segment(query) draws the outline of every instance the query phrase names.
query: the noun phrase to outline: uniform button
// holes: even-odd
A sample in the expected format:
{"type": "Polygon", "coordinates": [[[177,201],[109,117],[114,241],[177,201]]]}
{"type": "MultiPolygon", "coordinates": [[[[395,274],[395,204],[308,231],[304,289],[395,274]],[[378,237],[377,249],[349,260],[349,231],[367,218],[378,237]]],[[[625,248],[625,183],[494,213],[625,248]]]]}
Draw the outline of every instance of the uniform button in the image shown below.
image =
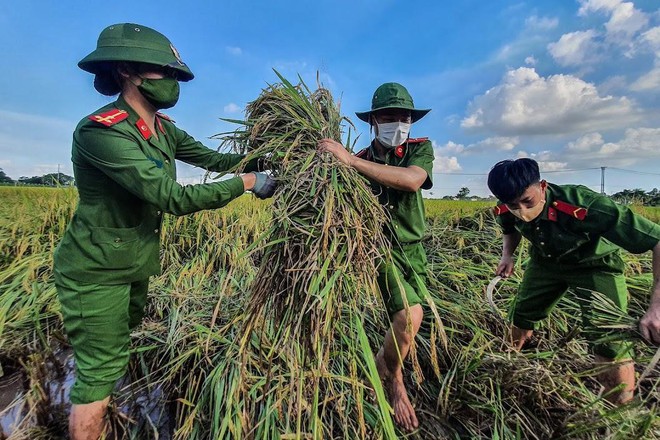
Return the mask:
{"type": "Polygon", "coordinates": [[[550,254],[546,255],[549,257],[552,257],[552,255],[550,254]]]}
{"type": "Polygon", "coordinates": [[[156,215],[159,216],[161,215],[161,211],[160,210],[156,212],[156,215]]]}
{"type": "Polygon", "coordinates": [[[154,229],[154,233],[157,234],[158,234],[159,230],[158,229],[154,229]]]}
{"type": "Polygon", "coordinates": [[[170,161],[169,163],[169,159],[168,161],[166,158],[165,163],[169,165],[170,161]]]}
{"type": "Polygon", "coordinates": [[[537,231],[540,230],[540,227],[537,226],[536,229],[537,231]]]}
{"type": "Polygon", "coordinates": [[[540,245],[543,246],[546,244],[544,242],[540,242],[540,245]]]}
{"type": "Polygon", "coordinates": [[[116,243],[120,243],[121,241],[121,239],[119,238],[115,238],[114,241],[116,243]]]}
{"type": "Polygon", "coordinates": [[[394,209],[394,206],[393,205],[389,205],[390,210],[391,209],[394,209]]]}

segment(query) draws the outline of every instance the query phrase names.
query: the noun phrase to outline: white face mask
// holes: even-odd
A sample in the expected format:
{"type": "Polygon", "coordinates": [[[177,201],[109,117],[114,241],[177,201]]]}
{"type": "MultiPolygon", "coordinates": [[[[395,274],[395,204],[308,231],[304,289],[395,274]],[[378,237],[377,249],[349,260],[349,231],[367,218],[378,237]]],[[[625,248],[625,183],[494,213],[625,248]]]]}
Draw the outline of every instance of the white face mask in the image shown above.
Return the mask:
{"type": "Polygon", "coordinates": [[[410,123],[396,122],[392,122],[390,123],[377,123],[378,131],[377,138],[384,146],[392,148],[403,144],[408,137],[411,125],[410,123]]]}
{"type": "Polygon", "coordinates": [[[526,222],[530,222],[537,218],[542,212],[545,204],[545,200],[538,202],[535,206],[529,208],[509,209],[510,212],[515,216],[526,222]]]}

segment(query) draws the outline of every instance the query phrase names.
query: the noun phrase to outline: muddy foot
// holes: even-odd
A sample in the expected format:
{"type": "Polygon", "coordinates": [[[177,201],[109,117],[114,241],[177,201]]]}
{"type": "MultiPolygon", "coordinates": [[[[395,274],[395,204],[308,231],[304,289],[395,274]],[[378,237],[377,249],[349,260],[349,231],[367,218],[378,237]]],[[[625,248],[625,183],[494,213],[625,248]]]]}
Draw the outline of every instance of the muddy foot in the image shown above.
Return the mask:
{"type": "Polygon", "coordinates": [[[382,351],[376,355],[376,363],[378,371],[388,396],[388,399],[394,411],[394,419],[398,426],[407,432],[411,432],[418,428],[419,424],[413,407],[407,395],[407,391],[403,382],[403,379],[400,370],[398,375],[393,375],[387,368],[382,351]]]}

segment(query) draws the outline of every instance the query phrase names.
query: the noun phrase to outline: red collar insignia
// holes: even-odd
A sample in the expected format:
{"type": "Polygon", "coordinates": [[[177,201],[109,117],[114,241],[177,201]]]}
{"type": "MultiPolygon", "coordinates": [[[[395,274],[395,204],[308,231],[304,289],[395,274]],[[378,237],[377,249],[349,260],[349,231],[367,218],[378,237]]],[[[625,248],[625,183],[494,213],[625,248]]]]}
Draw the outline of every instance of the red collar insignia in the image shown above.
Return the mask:
{"type": "Polygon", "coordinates": [[[394,154],[399,158],[403,158],[403,157],[405,154],[405,147],[402,145],[395,147],[394,154]]]}
{"type": "Polygon", "coordinates": [[[493,208],[493,211],[496,216],[502,215],[503,214],[510,211],[506,204],[502,204],[493,208]]]}
{"type": "Polygon", "coordinates": [[[138,130],[144,139],[147,140],[152,136],[152,133],[145,122],[141,117],[135,124],[138,129],[138,130]]]}

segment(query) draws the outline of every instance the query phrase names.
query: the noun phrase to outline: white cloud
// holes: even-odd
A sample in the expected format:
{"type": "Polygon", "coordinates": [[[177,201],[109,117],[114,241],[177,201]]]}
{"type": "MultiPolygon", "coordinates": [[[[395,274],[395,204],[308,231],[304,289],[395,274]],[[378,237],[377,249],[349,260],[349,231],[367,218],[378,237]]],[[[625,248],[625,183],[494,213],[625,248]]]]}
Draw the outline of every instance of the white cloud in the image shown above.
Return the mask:
{"type": "Polygon", "coordinates": [[[581,6],[577,15],[585,16],[592,12],[602,12],[609,16],[609,21],[604,24],[607,32],[606,39],[614,44],[626,45],[630,44],[632,37],[649,25],[649,18],[647,14],[640,10],[635,8],[633,2],[625,2],[621,0],[580,0],[581,6]]]}
{"type": "Polygon", "coordinates": [[[472,153],[494,151],[512,151],[519,143],[519,137],[514,137],[499,136],[488,138],[470,145],[465,150],[472,153]]]}
{"type": "Polygon", "coordinates": [[[539,164],[539,168],[541,172],[555,171],[567,169],[568,162],[553,160],[554,154],[552,151],[547,150],[536,153],[528,153],[522,150],[517,153],[517,158],[530,158],[535,160],[539,164]]]}
{"type": "Polygon", "coordinates": [[[578,15],[583,16],[587,15],[590,12],[595,12],[601,10],[605,10],[606,12],[610,12],[614,10],[620,3],[621,5],[622,0],[579,0],[581,6],[578,12],[578,15]]]}
{"type": "Polygon", "coordinates": [[[512,151],[519,143],[519,137],[514,137],[498,136],[484,139],[475,143],[469,144],[467,146],[450,141],[441,146],[433,143],[435,155],[438,156],[444,156],[490,152],[512,151]]]}
{"type": "Polygon", "coordinates": [[[592,30],[578,31],[564,34],[557,42],[548,44],[547,48],[554,59],[562,66],[579,65],[587,63],[591,63],[599,60],[599,45],[595,39],[597,35],[596,31],[592,30]]]}
{"type": "Polygon", "coordinates": [[[554,17],[553,18],[547,17],[539,17],[535,15],[528,17],[525,21],[525,25],[528,29],[533,30],[551,30],[557,27],[559,23],[558,18],[554,17]]]}
{"type": "Polygon", "coordinates": [[[603,145],[604,141],[602,136],[600,133],[594,132],[582,136],[575,141],[567,143],[567,150],[572,151],[581,152],[592,151],[603,145]]]}
{"type": "Polygon", "coordinates": [[[488,90],[482,95],[475,97],[468,107],[468,115],[460,122],[463,128],[474,131],[492,132],[498,135],[565,134],[580,131],[589,131],[619,128],[627,126],[640,117],[633,102],[626,97],[600,96],[595,86],[571,75],[553,75],[546,78],[539,76],[533,68],[522,67],[507,72],[500,84],[488,90]]]}
{"type": "Polygon", "coordinates": [[[451,172],[463,170],[455,156],[450,157],[444,156],[436,156],[434,160],[433,167],[433,172],[451,172]]]}
{"type": "Polygon", "coordinates": [[[223,109],[225,113],[232,114],[234,114],[239,112],[243,109],[234,103],[230,103],[226,105],[225,105],[223,109]]]}
{"type": "Polygon", "coordinates": [[[228,53],[235,56],[239,56],[242,55],[242,49],[239,47],[230,46],[226,46],[225,49],[228,53]]]}
{"type": "Polygon", "coordinates": [[[459,154],[463,153],[465,149],[465,145],[455,143],[452,141],[448,141],[447,143],[441,146],[437,146],[437,143],[433,142],[434,151],[436,155],[442,155],[459,154]]]}
{"type": "Polygon", "coordinates": [[[651,70],[640,77],[635,81],[631,84],[630,89],[634,91],[653,91],[657,92],[660,88],[660,59],[655,61],[655,65],[651,70]]]}
{"type": "Polygon", "coordinates": [[[655,53],[656,57],[660,57],[660,26],[657,26],[650,29],[643,33],[640,37],[640,41],[645,45],[649,47],[655,53]]]}
{"type": "Polygon", "coordinates": [[[619,4],[612,12],[610,19],[605,25],[609,36],[614,39],[620,39],[627,41],[634,35],[648,25],[649,20],[645,13],[639,10],[634,8],[634,4],[630,2],[625,2],[619,4]]]}
{"type": "Polygon", "coordinates": [[[536,65],[537,61],[535,57],[531,56],[527,56],[524,61],[526,65],[532,66],[536,65]]]}
{"type": "Polygon", "coordinates": [[[652,157],[660,157],[660,148],[657,147],[660,145],[660,128],[632,128],[626,130],[623,139],[616,143],[604,144],[600,152],[608,154],[619,153],[628,156],[635,157],[641,160],[652,157]]]}
{"type": "Polygon", "coordinates": [[[650,128],[640,127],[625,130],[622,137],[618,140],[606,142],[599,133],[592,133],[582,136],[573,142],[569,142],[563,150],[553,153],[543,159],[551,161],[564,160],[569,162],[573,167],[614,166],[628,166],[657,158],[660,158],[660,149],[656,147],[660,144],[660,128],[650,128]]]}

